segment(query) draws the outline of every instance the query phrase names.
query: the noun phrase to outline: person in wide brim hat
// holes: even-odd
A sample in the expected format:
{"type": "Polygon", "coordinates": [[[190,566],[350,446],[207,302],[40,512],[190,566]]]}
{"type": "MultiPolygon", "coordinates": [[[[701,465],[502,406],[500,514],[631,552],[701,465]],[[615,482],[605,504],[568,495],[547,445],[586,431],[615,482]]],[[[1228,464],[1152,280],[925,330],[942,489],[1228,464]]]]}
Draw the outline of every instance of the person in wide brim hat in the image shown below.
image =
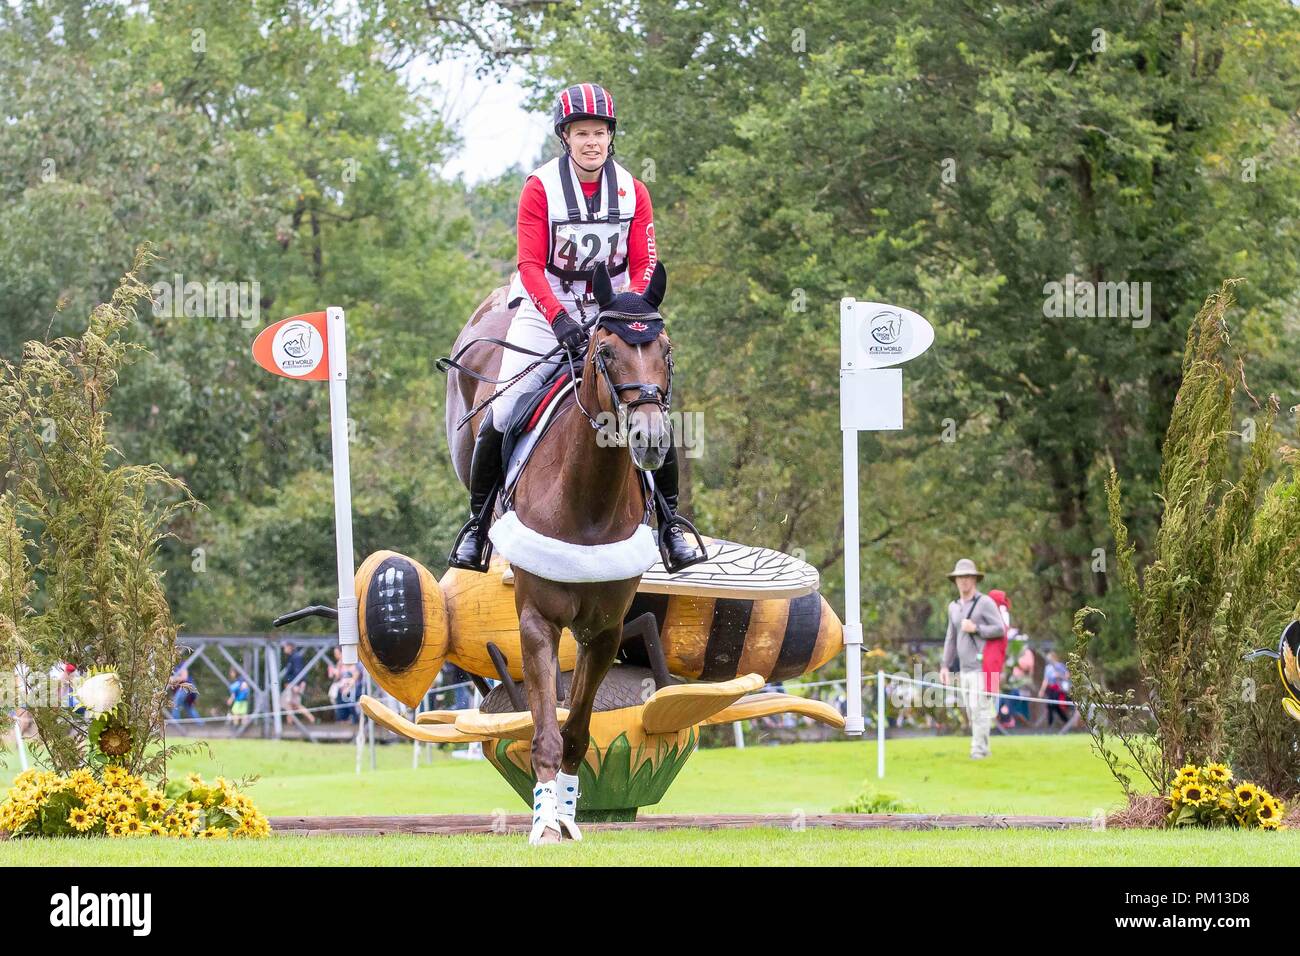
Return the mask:
{"type": "Polygon", "coordinates": [[[1005,637],[1006,625],[1000,610],[990,597],[980,593],[976,585],[984,576],[972,559],[961,558],[948,575],[957,587],[957,598],[948,605],[947,624],[940,673],[941,683],[950,683],[952,671],[957,670],[970,721],[971,733],[971,757],[978,760],[989,756],[989,738],[995,710],[996,694],[984,670],[983,663],[985,647],[990,642],[1005,637]]]}
{"type": "Polygon", "coordinates": [[[954,579],[958,577],[967,576],[973,577],[977,581],[981,580],[985,576],[983,572],[979,571],[974,561],[966,558],[962,558],[957,561],[952,572],[946,576],[950,579],[954,579]]]}

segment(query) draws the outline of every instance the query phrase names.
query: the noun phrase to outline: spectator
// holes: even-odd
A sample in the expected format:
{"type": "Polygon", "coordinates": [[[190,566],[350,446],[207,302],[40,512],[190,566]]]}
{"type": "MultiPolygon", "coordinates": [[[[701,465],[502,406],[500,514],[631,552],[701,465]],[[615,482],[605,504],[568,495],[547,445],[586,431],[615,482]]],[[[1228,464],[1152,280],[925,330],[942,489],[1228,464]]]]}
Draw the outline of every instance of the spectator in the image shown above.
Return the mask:
{"type": "Polygon", "coordinates": [[[1031,721],[1028,697],[1032,696],[1032,654],[1029,672],[1024,669],[1023,654],[1013,667],[1007,682],[1008,686],[1001,700],[999,718],[1005,728],[1010,729],[1014,728],[1018,722],[1028,725],[1031,721]]]}
{"type": "Polygon", "coordinates": [[[984,576],[971,559],[959,559],[948,576],[958,589],[958,598],[950,603],[940,676],[944,684],[950,683],[952,668],[957,667],[971,727],[971,759],[982,759],[989,756],[989,736],[996,704],[996,696],[990,693],[990,684],[983,670],[983,651],[987,641],[1005,636],[1006,626],[995,603],[977,590],[977,583],[984,576]]]}
{"type": "Polygon", "coordinates": [[[183,664],[179,664],[175,669],[169,681],[168,687],[173,696],[173,705],[171,713],[171,719],[178,720],[186,718],[199,720],[199,715],[195,707],[198,694],[190,679],[187,667],[183,664]]]}
{"type": "Polygon", "coordinates": [[[1063,725],[1059,732],[1065,732],[1072,728],[1078,718],[1077,708],[1071,707],[1067,708],[1063,702],[1069,701],[1069,694],[1071,687],[1068,669],[1060,660],[1056,651],[1049,651],[1042,684],[1038,696],[1050,699],[1055,702],[1046,705],[1048,729],[1052,726],[1053,717],[1059,717],[1063,725]]]}
{"type": "Polygon", "coordinates": [[[287,686],[281,691],[281,710],[287,715],[296,714],[304,718],[310,723],[316,723],[316,716],[303,705],[302,698],[306,688],[306,681],[301,681],[287,686]]]}
{"type": "Polygon", "coordinates": [[[359,713],[355,705],[358,696],[360,674],[358,665],[343,664],[341,648],[334,648],[334,663],[329,666],[328,674],[332,680],[328,693],[330,701],[335,707],[336,720],[341,721],[346,720],[355,722],[359,720],[359,713]]]}
{"type": "Polygon", "coordinates": [[[282,647],[283,661],[280,672],[280,681],[282,685],[287,685],[297,681],[300,677],[306,665],[306,650],[298,647],[291,641],[285,641],[282,647]]]}
{"type": "Polygon", "coordinates": [[[472,689],[468,685],[470,678],[466,672],[453,663],[447,661],[442,670],[442,685],[455,687],[453,694],[452,709],[459,710],[465,710],[472,707],[472,689]]]}
{"type": "Polygon", "coordinates": [[[232,666],[228,671],[231,681],[229,685],[229,695],[226,703],[229,708],[229,715],[232,725],[237,727],[248,723],[251,697],[251,687],[249,682],[232,666]]]}

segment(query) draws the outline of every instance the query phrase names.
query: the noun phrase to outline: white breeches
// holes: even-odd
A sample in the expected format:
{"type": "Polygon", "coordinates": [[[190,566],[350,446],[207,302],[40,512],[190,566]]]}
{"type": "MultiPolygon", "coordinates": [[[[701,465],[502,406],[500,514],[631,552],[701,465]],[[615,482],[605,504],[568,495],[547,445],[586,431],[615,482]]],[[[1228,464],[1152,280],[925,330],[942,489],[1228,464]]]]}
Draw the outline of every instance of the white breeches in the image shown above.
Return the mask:
{"type": "MultiPolygon", "coordinates": [[[[530,351],[544,354],[557,346],[557,339],[549,323],[537,310],[529,298],[525,298],[518,308],[506,336],[506,341],[530,351]]],[[[519,398],[528,392],[539,387],[554,367],[564,361],[564,354],[560,352],[544,363],[540,364],[492,402],[492,424],[500,431],[504,431],[519,398]]],[[[537,356],[503,348],[500,370],[497,377],[504,383],[538,360],[537,356]]],[[[576,321],[580,315],[575,308],[569,311],[576,321]]]]}

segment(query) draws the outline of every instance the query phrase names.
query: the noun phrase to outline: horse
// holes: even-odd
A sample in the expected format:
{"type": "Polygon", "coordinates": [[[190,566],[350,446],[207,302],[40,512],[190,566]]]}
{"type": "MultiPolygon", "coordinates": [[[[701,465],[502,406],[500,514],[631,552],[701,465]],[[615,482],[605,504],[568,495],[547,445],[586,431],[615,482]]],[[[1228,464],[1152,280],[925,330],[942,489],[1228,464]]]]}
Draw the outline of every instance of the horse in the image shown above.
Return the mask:
{"type": "MultiPolygon", "coordinates": [[[[503,494],[497,494],[497,516],[490,533],[494,545],[513,565],[515,602],[520,628],[525,690],[533,727],[532,764],[536,778],[532,845],[582,838],[576,823],[578,770],[589,748],[591,716],[596,692],[615,659],[623,637],[623,625],[643,572],[657,559],[657,549],[647,524],[651,511],[640,472],[653,472],[665,459],[671,439],[669,416],[673,348],[656,310],[666,291],[666,270],[658,263],[644,294],[614,293],[603,263],[596,268],[592,284],[598,312],[580,368],[581,379],[539,439],[512,492],[513,514],[501,516],[503,494]],[[557,715],[558,644],[564,627],[570,629],[579,648],[562,728],[557,715]],[[609,423],[626,421],[626,441],[611,440],[609,423]],[[643,338],[659,329],[653,340],[631,345],[623,337],[643,338]],[[507,550],[505,527],[513,537],[507,550]]],[[[457,339],[454,355],[465,355],[464,366],[449,369],[447,399],[448,445],[457,476],[467,484],[475,437],[486,409],[473,413],[463,430],[455,426],[493,394],[501,351],[481,346],[464,350],[474,339],[504,339],[511,315],[499,288],[477,309],[457,339]]]]}

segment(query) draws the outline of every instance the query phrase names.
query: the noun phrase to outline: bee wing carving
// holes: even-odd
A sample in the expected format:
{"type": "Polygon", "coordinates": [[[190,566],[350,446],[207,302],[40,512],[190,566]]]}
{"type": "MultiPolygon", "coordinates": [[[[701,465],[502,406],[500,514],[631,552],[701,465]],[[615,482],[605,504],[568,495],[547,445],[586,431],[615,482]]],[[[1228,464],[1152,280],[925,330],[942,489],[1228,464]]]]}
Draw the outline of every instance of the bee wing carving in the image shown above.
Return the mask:
{"type": "Polygon", "coordinates": [[[759,674],[748,674],[731,680],[713,683],[682,684],[661,688],[647,702],[642,713],[642,722],[647,733],[671,733],[702,722],[728,707],[746,694],[760,689],[765,682],[759,674]]]}
{"type": "Polygon", "coordinates": [[[362,695],[359,701],[362,711],[378,724],[409,739],[433,743],[468,743],[477,741],[482,742],[492,738],[484,736],[465,733],[459,730],[452,724],[421,726],[416,725],[368,695],[362,695]]]}
{"type": "Polygon", "coordinates": [[[791,713],[810,717],[837,729],[843,729],[845,722],[843,716],[834,708],[823,701],[781,693],[772,692],[746,696],[706,720],[706,724],[726,723],[757,718],[782,713],[791,713]]]}

